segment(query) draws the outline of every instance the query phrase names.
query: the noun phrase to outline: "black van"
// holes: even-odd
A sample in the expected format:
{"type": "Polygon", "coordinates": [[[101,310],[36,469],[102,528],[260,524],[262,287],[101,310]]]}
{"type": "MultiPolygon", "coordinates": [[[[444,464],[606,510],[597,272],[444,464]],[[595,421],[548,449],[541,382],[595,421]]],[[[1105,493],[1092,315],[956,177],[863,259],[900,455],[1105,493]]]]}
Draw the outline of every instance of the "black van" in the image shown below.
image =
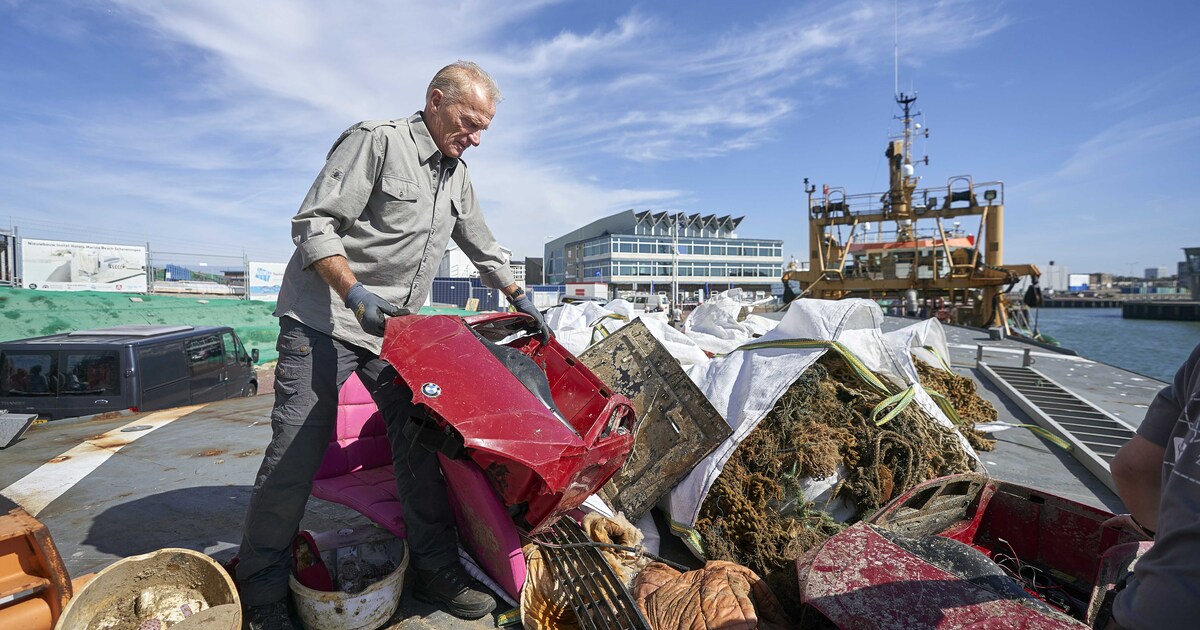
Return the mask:
{"type": "Polygon", "coordinates": [[[87,415],[118,410],[147,411],[257,394],[258,383],[254,366],[258,359],[257,348],[248,353],[231,327],[132,325],[59,334],[0,343],[0,408],[13,413],[34,413],[52,419],[87,415]]]}

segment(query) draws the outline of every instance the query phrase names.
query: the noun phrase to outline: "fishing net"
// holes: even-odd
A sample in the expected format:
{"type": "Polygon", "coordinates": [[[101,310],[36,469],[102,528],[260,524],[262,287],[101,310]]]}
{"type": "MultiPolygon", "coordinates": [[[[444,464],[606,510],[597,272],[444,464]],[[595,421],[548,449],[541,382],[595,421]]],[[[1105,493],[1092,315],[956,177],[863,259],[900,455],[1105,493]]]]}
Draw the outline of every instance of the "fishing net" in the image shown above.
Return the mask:
{"type": "Polygon", "coordinates": [[[828,352],[795,381],[762,421],[737,448],[706,495],[696,527],[702,539],[708,560],[727,560],[742,564],[763,576],[790,615],[798,615],[800,605],[795,560],[802,553],[884,505],[888,500],[927,479],[972,470],[974,462],[953,430],[938,424],[917,405],[910,405],[881,427],[871,420],[872,411],[885,397],[866,385],[838,353],[828,352]],[[842,477],[830,496],[851,501],[857,512],[845,523],[837,523],[825,510],[802,495],[802,480],[827,478],[843,466],[842,477]]]}
{"type": "Polygon", "coordinates": [[[970,378],[958,375],[927,364],[922,361],[915,361],[921,383],[927,389],[939,392],[947,398],[961,421],[959,428],[973,448],[979,451],[991,451],[995,449],[995,440],[976,430],[975,425],[995,421],[999,417],[994,405],[978,396],[976,383],[970,378]]]}

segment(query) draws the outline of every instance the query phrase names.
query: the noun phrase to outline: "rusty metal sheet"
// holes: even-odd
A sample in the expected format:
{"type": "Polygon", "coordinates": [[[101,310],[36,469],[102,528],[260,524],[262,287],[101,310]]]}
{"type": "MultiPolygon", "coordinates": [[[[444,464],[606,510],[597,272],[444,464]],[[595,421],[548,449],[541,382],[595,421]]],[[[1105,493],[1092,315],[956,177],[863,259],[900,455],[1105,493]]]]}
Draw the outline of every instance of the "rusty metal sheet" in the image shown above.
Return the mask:
{"type": "Polygon", "coordinates": [[[703,394],[687,376],[678,362],[639,320],[634,320],[579,355],[579,360],[611,388],[631,401],[638,419],[633,449],[623,467],[599,492],[606,502],[634,522],[643,515],[702,459],[732,434],[732,430],[703,394]]]}

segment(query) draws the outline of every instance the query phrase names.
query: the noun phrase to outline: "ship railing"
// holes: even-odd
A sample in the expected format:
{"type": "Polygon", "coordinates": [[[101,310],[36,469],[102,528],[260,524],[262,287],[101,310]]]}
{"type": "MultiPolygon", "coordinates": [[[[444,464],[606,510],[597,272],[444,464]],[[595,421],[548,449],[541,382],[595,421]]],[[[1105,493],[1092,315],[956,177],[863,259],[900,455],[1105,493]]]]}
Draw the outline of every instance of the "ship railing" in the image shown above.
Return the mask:
{"type": "MultiPolygon", "coordinates": [[[[958,246],[950,246],[949,239],[972,236],[960,230],[945,231],[937,228],[925,228],[905,231],[889,230],[875,231],[856,234],[845,245],[849,247],[879,245],[902,242],[907,246],[889,250],[885,256],[871,255],[862,250],[850,252],[844,272],[845,278],[867,278],[876,280],[914,277],[918,279],[941,278],[951,277],[963,273],[952,261],[951,251],[958,246]],[[919,253],[916,249],[916,243],[920,243],[919,253]]],[[[972,265],[964,265],[968,272],[972,265]]]]}
{"type": "MultiPolygon", "coordinates": [[[[979,207],[1005,203],[1003,181],[974,182],[970,175],[959,175],[947,179],[947,185],[916,189],[912,197],[913,213],[919,217],[939,212],[970,207],[979,207]]],[[[827,218],[832,219],[865,215],[876,215],[882,213],[888,205],[889,192],[847,194],[844,188],[831,188],[824,195],[811,199],[809,211],[812,219],[827,218]]]]}
{"type": "Polygon", "coordinates": [[[904,232],[892,229],[886,230],[859,230],[854,236],[852,242],[857,244],[870,243],[886,243],[901,240],[902,235],[904,241],[919,240],[931,240],[939,244],[944,234],[947,239],[972,236],[961,229],[947,229],[943,232],[934,227],[927,228],[909,229],[904,232]]]}

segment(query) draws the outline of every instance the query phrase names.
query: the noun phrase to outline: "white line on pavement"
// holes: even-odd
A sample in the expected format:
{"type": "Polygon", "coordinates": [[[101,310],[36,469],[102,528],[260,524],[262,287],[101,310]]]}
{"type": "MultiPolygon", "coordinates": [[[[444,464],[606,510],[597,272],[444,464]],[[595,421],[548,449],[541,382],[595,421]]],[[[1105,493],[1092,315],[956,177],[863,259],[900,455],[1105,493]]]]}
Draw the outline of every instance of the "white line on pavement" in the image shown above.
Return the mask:
{"type": "Polygon", "coordinates": [[[181,417],[201,408],[206,405],[194,405],[150,413],[127,424],[85,441],[36,469],[0,492],[4,496],[15,502],[35,517],[48,505],[96,469],[124,446],[181,417]],[[146,430],[122,433],[122,429],[134,426],[148,426],[146,430]]]}

